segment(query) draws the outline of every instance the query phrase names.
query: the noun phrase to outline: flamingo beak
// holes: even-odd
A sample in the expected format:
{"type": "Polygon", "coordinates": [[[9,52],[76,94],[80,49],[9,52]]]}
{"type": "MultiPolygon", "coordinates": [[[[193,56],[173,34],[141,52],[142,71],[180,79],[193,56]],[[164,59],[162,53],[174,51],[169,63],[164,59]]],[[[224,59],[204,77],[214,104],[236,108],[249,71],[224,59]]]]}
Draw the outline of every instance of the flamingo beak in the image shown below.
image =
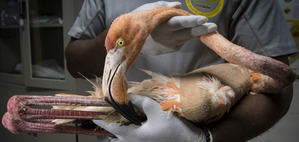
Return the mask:
{"type": "Polygon", "coordinates": [[[123,48],[115,48],[108,51],[105,62],[104,73],[102,83],[103,93],[105,97],[105,101],[109,103],[112,107],[122,115],[133,123],[137,125],[141,125],[141,121],[138,116],[134,109],[133,105],[130,100],[129,96],[127,93],[128,87],[127,89],[127,84],[125,76],[128,66],[126,59],[125,53],[125,49],[123,48]]]}

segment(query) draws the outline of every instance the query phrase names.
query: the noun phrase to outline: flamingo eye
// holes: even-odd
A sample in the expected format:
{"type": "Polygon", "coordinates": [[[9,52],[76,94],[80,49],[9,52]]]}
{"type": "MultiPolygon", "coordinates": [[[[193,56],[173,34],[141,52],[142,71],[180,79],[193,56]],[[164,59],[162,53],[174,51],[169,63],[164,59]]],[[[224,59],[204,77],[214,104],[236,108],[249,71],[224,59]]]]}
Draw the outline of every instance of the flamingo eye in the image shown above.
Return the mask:
{"type": "Polygon", "coordinates": [[[118,47],[122,47],[125,46],[125,41],[121,38],[119,38],[116,42],[116,43],[118,47]]]}

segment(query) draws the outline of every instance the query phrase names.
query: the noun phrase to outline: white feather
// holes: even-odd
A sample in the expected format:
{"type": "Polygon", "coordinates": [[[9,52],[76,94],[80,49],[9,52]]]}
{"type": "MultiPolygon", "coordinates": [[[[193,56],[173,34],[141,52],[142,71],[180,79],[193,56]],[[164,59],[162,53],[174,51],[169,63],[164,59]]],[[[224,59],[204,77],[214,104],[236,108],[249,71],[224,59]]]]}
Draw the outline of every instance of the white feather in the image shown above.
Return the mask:
{"type": "Polygon", "coordinates": [[[83,75],[84,74],[79,73],[82,77],[86,79],[90,84],[92,84],[94,91],[88,91],[88,93],[95,97],[101,98],[105,97],[103,96],[102,87],[102,79],[100,77],[94,76],[96,77],[95,82],[92,81],[83,75]]]}
{"type": "Polygon", "coordinates": [[[198,87],[199,87],[206,90],[210,93],[214,93],[212,94],[216,93],[217,90],[222,87],[222,84],[221,83],[217,78],[213,77],[204,77],[199,81],[197,83],[198,87]]]}

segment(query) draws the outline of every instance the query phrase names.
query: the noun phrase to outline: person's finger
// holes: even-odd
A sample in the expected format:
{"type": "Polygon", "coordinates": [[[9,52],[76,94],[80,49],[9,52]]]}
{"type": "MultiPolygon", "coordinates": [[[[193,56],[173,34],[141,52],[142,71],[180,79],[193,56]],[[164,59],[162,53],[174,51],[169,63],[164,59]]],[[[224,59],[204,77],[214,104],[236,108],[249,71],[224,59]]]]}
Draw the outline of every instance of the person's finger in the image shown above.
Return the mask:
{"type": "Polygon", "coordinates": [[[179,40],[183,41],[188,40],[195,36],[199,36],[213,32],[215,32],[217,29],[217,25],[213,23],[205,23],[203,24],[193,28],[188,28],[176,31],[175,30],[171,36],[172,39],[179,40]]]}
{"type": "Polygon", "coordinates": [[[172,35],[171,34],[171,38],[176,40],[185,41],[191,39],[193,36],[191,30],[192,32],[192,28],[185,28],[187,29],[177,30],[179,31],[174,31],[172,35]]]}
{"type": "Polygon", "coordinates": [[[162,54],[174,52],[178,50],[178,49],[173,47],[169,48],[164,46],[159,43],[158,43],[153,39],[151,35],[149,35],[145,42],[143,47],[141,51],[141,53],[149,55],[160,55],[162,54]]]}
{"type": "Polygon", "coordinates": [[[113,123],[102,120],[93,120],[93,124],[94,123],[104,129],[117,136],[120,136],[126,133],[127,132],[132,131],[132,130],[137,128],[138,126],[132,124],[128,126],[126,126],[121,123],[113,123]]]}
{"type": "Polygon", "coordinates": [[[168,23],[164,23],[166,24],[161,26],[169,26],[163,28],[167,28],[171,31],[182,30],[180,29],[191,28],[196,27],[203,24],[207,22],[208,20],[205,16],[195,15],[191,15],[187,16],[177,16],[173,17],[166,22],[168,23]]]}
{"type": "Polygon", "coordinates": [[[217,29],[217,25],[214,23],[206,23],[197,27],[192,28],[191,31],[191,35],[194,36],[199,36],[210,33],[215,32],[217,29]]]}
{"type": "Polygon", "coordinates": [[[156,8],[163,8],[167,7],[180,8],[182,4],[179,2],[171,2],[163,1],[159,1],[157,2],[156,2],[145,4],[139,7],[134,10],[133,11],[133,12],[145,10],[150,10],[156,8]]]}
{"type": "Polygon", "coordinates": [[[177,8],[181,8],[182,4],[183,3],[176,1],[178,2],[173,2],[163,1],[159,1],[157,2],[156,2],[158,6],[158,7],[155,8],[159,8],[170,7],[177,8]]]}

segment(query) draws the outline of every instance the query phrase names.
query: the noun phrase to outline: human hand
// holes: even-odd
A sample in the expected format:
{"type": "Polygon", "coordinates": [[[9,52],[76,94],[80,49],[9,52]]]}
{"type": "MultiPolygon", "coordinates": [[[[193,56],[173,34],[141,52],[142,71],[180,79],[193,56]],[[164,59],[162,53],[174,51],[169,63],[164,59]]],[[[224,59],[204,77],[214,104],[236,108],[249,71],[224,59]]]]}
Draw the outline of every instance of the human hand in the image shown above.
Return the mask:
{"type": "Polygon", "coordinates": [[[140,126],[132,124],[128,126],[125,126],[119,123],[109,123],[102,120],[94,120],[93,122],[99,126],[110,132],[116,136],[116,138],[112,138],[111,141],[116,142],[148,142],[152,141],[157,142],[155,141],[162,142],[179,142],[183,141],[188,142],[206,142],[206,136],[200,128],[194,126],[190,123],[185,120],[183,120],[166,112],[162,111],[160,105],[152,99],[146,97],[134,95],[131,95],[132,103],[135,104],[137,108],[145,113],[147,117],[147,121],[146,121],[140,126]]]}
{"type": "MultiPolygon", "coordinates": [[[[217,30],[217,25],[213,23],[207,23],[208,19],[206,17],[197,15],[192,15],[188,16],[177,16],[173,17],[166,22],[158,26],[151,34],[146,40],[141,52],[145,54],[156,55],[163,54],[176,51],[180,49],[184,44],[184,43],[192,38],[213,32],[217,30]]],[[[133,11],[150,10],[150,9],[167,7],[172,7],[179,8],[182,4],[179,2],[175,2],[160,1],[156,2],[145,4],[139,7],[133,11]]]]}

